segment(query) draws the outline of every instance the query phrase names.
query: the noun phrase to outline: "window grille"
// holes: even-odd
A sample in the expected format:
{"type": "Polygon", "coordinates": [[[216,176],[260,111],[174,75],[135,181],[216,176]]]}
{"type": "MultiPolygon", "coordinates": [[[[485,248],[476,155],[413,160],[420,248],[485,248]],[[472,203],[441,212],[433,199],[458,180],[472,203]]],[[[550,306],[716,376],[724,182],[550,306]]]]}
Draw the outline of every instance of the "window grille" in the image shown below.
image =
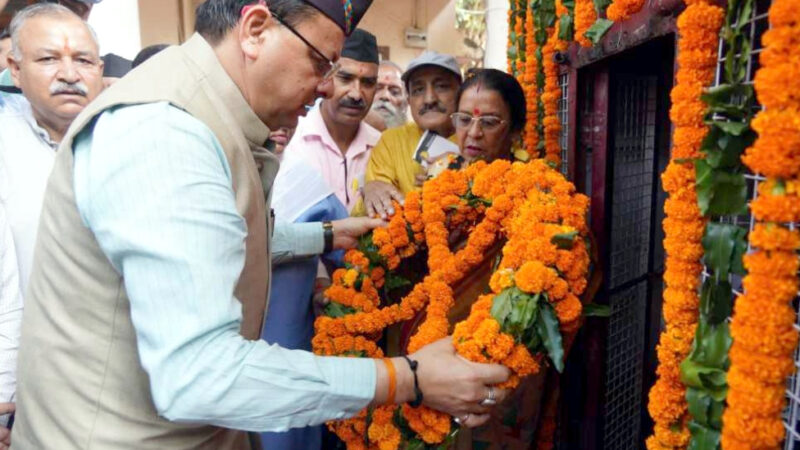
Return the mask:
{"type": "Polygon", "coordinates": [[[561,92],[557,107],[557,114],[561,124],[561,130],[559,139],[559,143],[561,148],[561,161],[562,159],[561,169],[562,173],[567,177],[569,164],[568,155],[569,116],[568,95],[569,77],[569,73],[559,74],[559,84],[561,92]]]}

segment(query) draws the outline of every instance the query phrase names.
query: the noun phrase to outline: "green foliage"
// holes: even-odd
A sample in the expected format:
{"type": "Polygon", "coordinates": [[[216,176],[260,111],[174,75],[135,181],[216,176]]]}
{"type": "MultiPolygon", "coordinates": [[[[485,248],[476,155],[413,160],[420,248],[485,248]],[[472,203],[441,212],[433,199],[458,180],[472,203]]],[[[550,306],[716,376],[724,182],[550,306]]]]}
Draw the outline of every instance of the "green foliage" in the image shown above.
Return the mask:
{"type": "Polygon", "coordinates": [[[498,321],[503,332],[512,336],[517,343],[522,343],[532,352],[543,351],[547,354],[554,366],[559,372],[563,371],[564,361],[564,349],[557,316],[554,309],[547,299],[545,294],[530,295],[514,287],[505,290],[494,297],[490,313],[494,319],[498,321]]]}
{"type": "Polygon", "coordinates": [[[742,28],[752,12],[753,0],[728,0],[726,23],[721,32],[726,50],[722,83],[718,86],[707,89],[701,98],[708,107],[705,122],[710,130],[700,146],[705,158],[695,161],[698,204],[702,213],[710,218],[702,242],[705,254],[704,261],[711,275],[703,284],[700,301],[700,318],[690,354],[681,364],[681,379],[688,388],[686,394],[690,416],[689,429],[691,433],[690,450],[716,450],[720,448],[720,433],[722,426],[722,413],[727,392],[726,376],[729,365],[728,354],[732,341],[727,320],[732,312],[733,295],[729,279],[730,274],[743,274],[742,257],[746,251],[745,230],[735,225],[718,223],[714,218],[718,216],[744,214],[746,210],[748,191],[740,155],[753,143],[756,136],[750,126],[754,110],[755,97],[752,86],[745,84],[748,64],[751,57],[750,35],[742,28]]]}
{"type": "Polygon", "coordinates": [[[603,305],[594,303],[590,303],[583,306],[583,310],[582,312],[584,317],[592,317],[607,318],[611,316],[611,308],[607,305],[603,305]]]}
{"type": "Polygon", "coordinates": [[[329,302],[325,307],[323,311],[324,315],[329,317],[336,318],[340,318],[350,314],[354,314],[358,311],[351,307],[340,304],[336,302],[329,302]]]}
{"type": "Polygon", "coordinates": [[[610,29],[613,26],[614,22],[608,19],[598,18],[592,26],[584,33],[585,37],[589,39],[594,45],[598,44],[603,37],[610,29]]]}
{"type": "Polygon", "coordinates": [[[746,212],[747,194],[747,184],[743,173],[730,171],[724,168],[715,170],[709,163],[707,159],[695,160],[696,178],[696,186],[699,208],[704,215],[715,215],[742,214],[746,212]]]}
{"type": "Polygon", "coordinates": [[[573,232],[561,233],[554,235],[551,239],[551,243],[555,244],[559,249],[566,250],[572,249],[576,238],[579,234],[578,231],[571,231],[573,232]]]}
{"type": "Polygon", "coordinates": [[[571,42],[574,38],[574,20],[573,16],[569,14],[564,14],[559,19],[559,33],[558,38],[566,42],[571,42]]]}
{"type": "Polygon", "coordinates": [[[412,284],[411,281],[401,276],[397,275],[390,271],[386,273],[385,277],[384,290],[391,291],[399,288],[408,286],[412,284]]]}
{"type": "Polygon", "coordinates": [[[742,258],[747,249],[746,232],[743,228],[735,225],[712,222],[708,224],[702,242],[705,251],[704,262],[713,272],[714,277],[717,282],[726,281],[730,272],[744,276],[745,272],[742,263],[742,258]]]}
{"type": "Polygon", "coordinates": [[[562,374],[564,367],[564,352],[562,338],[559,327],[559,322],[553,306],[548,302],[542,302],[538,319],[536,323],[538,332],[542,339],[542,342],[550,359],[553,363],[556,370],[562,374]]]}
{"type": "Polygon", "coordinates": [[[612,3],[612,0],[593,0],[594,7],[597,14],[599,16],[603,15],[608,6],[612,3]]]}

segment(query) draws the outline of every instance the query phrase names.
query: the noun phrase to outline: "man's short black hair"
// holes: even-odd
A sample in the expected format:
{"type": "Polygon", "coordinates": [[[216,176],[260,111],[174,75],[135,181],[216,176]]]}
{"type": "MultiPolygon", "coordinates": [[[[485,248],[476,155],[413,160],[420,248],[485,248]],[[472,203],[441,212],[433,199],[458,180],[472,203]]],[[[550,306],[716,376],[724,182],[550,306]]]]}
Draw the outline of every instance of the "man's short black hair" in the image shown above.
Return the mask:
{"type": "MultiPolygon", "coordinates": [[[[207,0],[197,7],[196,12],[195,30],[200,34],[210,43],[214,45],[220,42],[230,30],[236,26],[240,19],[242,10],[245,6],[258,3],[253,0],[207,0]]],[[[266,4],[270,11],[292,26],[318,13],[317,9],[301,0],[266,0],[266,4]]]]}

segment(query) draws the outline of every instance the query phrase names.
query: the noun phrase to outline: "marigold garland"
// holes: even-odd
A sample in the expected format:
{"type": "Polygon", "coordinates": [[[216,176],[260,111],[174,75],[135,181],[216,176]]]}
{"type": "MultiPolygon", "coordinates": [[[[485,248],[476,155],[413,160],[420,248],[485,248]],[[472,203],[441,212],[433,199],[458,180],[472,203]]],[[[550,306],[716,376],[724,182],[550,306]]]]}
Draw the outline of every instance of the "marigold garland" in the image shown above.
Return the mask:
{"type": "Polygon", "coordinates": [[[654,434],[647,439],[647,449],[666,449],[685,448],[689,441],[690,435],[687,427],[688,415],[684,386],[680,379],[680,364],[688,354],[693,340],[698,317],[698,298],[697,289],[702,268],[698,261],[703,254],[701,242],[704,228],[704,220],[697,205],[695,186],[695,170],[691,163],[680,163],[682,159],[700,157],[699,149],[707,131],[703,121],[706,107],[700,96],[713,79],[717,53],[718,33],[724,19],[724,10],[703,1],[693,1],[680,16],[677,23],[679,33],[676,84],[671,93],[672,105],[670,116],[675,126],[675,137],[670,162],[662,177],[663,186],[669,196],[665,204],[666,218],[664,222],[666,260],[664,302],[665,329],[660,337],[657,352],[659,363],[656,382],[650,391],[648,409],[655,423],[654,434]]]}
{"type": "Polygon", "coordinates": [[[597,13],[595,9],[594,2],[591,0],[575,0],[574,20],[575,32],[575,39],[582,47],[592,47],[592,41],[584,35],[594,23],[597,19],[597,13]]]}
{"type": "Polygon", "coordinates": [[[528,119],[524,130],[523,139],[523,146],[531,157],[537,157],[537,150],[539,141],[539,137],[537,127],[538,106],[540,94],[537,83],[537,60],[536,55],[537,47],[535,39],[534,12],[533,8],[529,7],[526,9],[525,22],[525,26],[526,32],[525,36],[526,56],[525,71],[521,81],[526,97],[526,109],[528,119]]]}
{"type": "Polygon", "coordinates": [[[730,330],[734,341],[730,353],[731,366],[728,375],[728,406],[723,415],[722,444],[725,449],[755,449],[777,448],[783,440],[785,432],[781,417],[785,402],[785,380],[795,371],[793,355],[798,342],[798,335],[794,328],[796,313],[791,304],[798,291],[798,267],[797,250],[800,246],[800,232],[785,227],[780,223],[800,221],[800,202],[797,195],[798,176],[800,172],[800,95],[797,88],[786,84],[797,82],[800,64],[795,55],[800,36],[800,9],[794,0],[774,0],[768,14],[770,28],[763,36],[764,49],[760,56],[761,67],[755,77],[755,90],[764,110],[758,113],[751,126],[759,133],[756,142],[745,153],[742,160],[754,172],[768,177],[759,187],[757,199],[751,202],[751,210],[757,222],[749,237],[750,245],[757,250],[745,256],[744,261],[748,274],[743,281],[745,293],[736,299],[730,330]]]}
{"type": "MultiPolygon", "coordinates": [[[[563,332],[574,332],[580,324],[582,306],[578,297],[585,288],[589,263],[588,250],[583,238],[587,231],[585,217],[589,202],[588,198],[575,192],[574,186],[541,159],[525,164],[500,160],[489,164],[478,162],[460,171],[448,170],[425,184],[421,192],[410,192],[403,207],[395,204],[397,212],[386,227],[372,233],[372,247],[348,251],[345,257],[346,267],[335,272],[332,278],[333,284],[326,293],[331,302],[353,310],[342,317],[323,317],[317,318],[312,346],[317,354],[369,357],[384,356],[375,341],[386,326],[411,318],[426,307],[426,318],[410,341],[408,351],[412,352],[447,335],[450,325],[446,315],[454,303],[452,286],[483,261],[485,252],[502,236],[508,237],[499,270],[492,277],[493,294],[484,296],[475,303],[469,318],[455,327],[454,344],[461,355],[475,361],[498,361],[510,367],[515,375],[503,386],[515,386],[521,377],[537,372],[544,361],[543,355],[533,355],[512,336],[502,332],[490,313],[493,296],[512,284],[527,292],[540,294],[552,305],[563,332]],[[399,303],[381,306],[377,287],[384,282],[385,273],[396,268],[401,260],[415,253],[422,246],[427,246],[429,274],[399,303]],[[462,224],[476,221],[482,216],[483,220],[473,225],[465,246],[456,252],[450,251],[448,237],[454,223],[462,224]],[[560,248],[555,238],[562,235],[577,236],[571,248],[560,248]]],[[[394,405],[372,410],[369,428],[366,409],[354,418],[330,423],[330,428],[351,448],[366,448],[395,449],[402,445],[402,434],[394,418],[398,411],[394,405]]],[[[428,444],[441,443],[451,430],[451,416],[423,407],[413,408],[403,404],[399,411],[409,428],[428,444]]]]}
{"type": "Polygon", "coordinates": [[[645,0],[614,0],[609,6],[606,11],[607,18],[615,22],[627,20],[634,14],[640,11],[645,4],[645,0]]]}
{"type": "Polygon", "coordinates": [[[561,89],[559,85],[559,70],[555,60],[555,55],[560,42],[556,29],[550,29],[547,42],[542,49],[542,55],[545,79],[544,91],[541,98],[544,106],[544,116],[543,120],[544,134],[545,159],[553,164],[558,169],[561,164],[561,147],[560,143],[561,123],[558,114],[558,102],[561,97],[561,89]]]}

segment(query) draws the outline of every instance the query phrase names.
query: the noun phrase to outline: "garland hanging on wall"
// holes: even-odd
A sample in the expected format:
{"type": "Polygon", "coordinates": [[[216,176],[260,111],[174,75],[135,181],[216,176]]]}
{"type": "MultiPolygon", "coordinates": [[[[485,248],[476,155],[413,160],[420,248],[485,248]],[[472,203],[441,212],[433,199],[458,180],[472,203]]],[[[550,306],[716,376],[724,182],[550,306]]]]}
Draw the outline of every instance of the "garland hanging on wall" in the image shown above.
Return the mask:
{"type": "Polygon", "coordinates": [[[654,434],[647,439],[647,449],[665,449],[684,448],[689,440],[687,405],[684,386],[681,381],[680,364],[689,353],[697,324],[699,300],[697,290],[702,269],[700,262],[703,252],[701,241],[705,224],[697,203],[694,168],[689,160],[701,157],[700,148],[708,129],[704,122],[706,106],[700,98],[705,87],[711,84],[714,75],[719,32],[724,16],[724,10],[705,1],[693,0],[678,19],[678,46],[676,83],[671,94],[673,104],[669,115],[675,126],[675,136],[670,162],[662,177],[663,186],[669,196],[665,203],[664,246],[666,255],[664,279],[665,285],[663,309],[665,325],[657,347],[658,360],[657,381],[650,391],[648,409],[654,421],[654,434]]]}
{"type": "Polygon", "coordinates": [[[522,85],[526,95],[526,108],[528,120],[525,127],[523,142],[530,158],[534,158],[538,157],[538,150],[540,141],[538,131],[537,133],[539,102],[540,92],[537,85],[538,63],[536,56],[538,48],[535,38],[535,30],[534,11],[533,7],[527,7],[525,16],[526,32],[525,38],[526,46],[526,64],[525,73],[522,81],[522,85]]]}
{"type": "Polygon", "coordinates": [[[707,104],[706,124],[710,127],[701,147],[703,158],[695,160],[698,200],[701,213],[709,219],[703,238],[704,262],[708,274],[701,289],[699,322],[690,354],[681,365],[681,379],[687,387],[686,398],[691,419],[688,425],[692,436],[688,447],[697,450],[715,450],[720,448],[722,417],[727,389],[726,373],[729,365],[728,355],[731,343],[728,321],[732,310],[733,294],[729,274],[744,275],[742,257],[746,251],[746,231],[743,227],[719,221],[721,217],[738,215],[746,213],[747,185],[740,157],[743,150],[751,145],[756,136],[749,126],[754,110],[754,96],[752,86],[747,84],[746,69],[750,59],[750,35],[746,25],[752,11],[753,0],[729,0],[722,35],[727,51],[719,84],[708,90],[701,98],[707,104]]]}
{"type": "Polygon", "coordinates": [[[574,26],[575,28],[575,39],[582,47],[591,47],[593,44],[591,40],[586,36],[586,33],[596,21],[598,17],[592,0],[575,0],[574,26]]]}
{"type": "Polygon", "coordinates": [[[798,262],[797,251],[800,247],[800,232],[782,224],[800,222],[800,99],[800,62],[797,58],[797,45],[800,40],[800,8],[795,0],[774,0],[768,14],[770,29],[762,36],[763,50],[760,56],[761,67],[755,77],[754,84],[758,99],[764,108],[751,123],[759,135],[753,146],[747,149],[743,160],[752,171],[767,178],[758,185],[758,196],[750,205],[756,224],[749,236],[750,245],[756,250],[743,258],[748,274],[743,281],[745,293],[736,300],[731,330],[734,341],[730,353],[731,366],[728,375],[728,406],[723,415],[722,445],[726,450],[778,448],[786,433],[780,416],[785,403],[786,378],[795,371],[793,354],[798,342],[798,334],[794,327],[796,316],[792,303],[798,291],[798,262]]]}
{"type": "Polygon", "coordinates": [[[640,11],[645,4],[645,0],[614,0],[606,10],[607,18],[614,22],[627,20],[634,14],[640,11]]]}

